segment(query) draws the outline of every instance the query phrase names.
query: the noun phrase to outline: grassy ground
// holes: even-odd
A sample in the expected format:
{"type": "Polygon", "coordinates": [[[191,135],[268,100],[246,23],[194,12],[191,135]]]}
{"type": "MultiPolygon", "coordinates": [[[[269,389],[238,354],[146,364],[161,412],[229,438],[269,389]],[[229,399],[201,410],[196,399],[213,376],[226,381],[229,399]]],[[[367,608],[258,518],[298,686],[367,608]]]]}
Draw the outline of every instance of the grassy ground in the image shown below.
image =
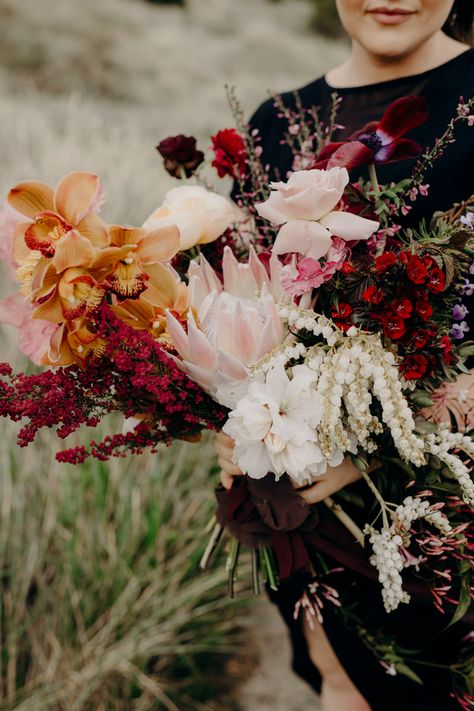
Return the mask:
{"type": "MultiPolygon", "coordinates": [[[[53,463],[57,440],[48,432],[30,450],[18,450],[14,443],[17,426],[0,422],[0,519],[0,709],[31,711],[150,711],[154,709],[231,711],[237,703],[247,710],[281,709],[293,692],[281,670],[288,663],[284,659],[262,669],[260,687],[246,686],[236,702],[222,696],[221,682],[248,675],[258,649],[241,645],[233,607],[225,595],[224,571],[219,567],[205,576],[195,570],[205,539],[202,533],[213,507],[210,445],[178,445],[154,458],[75,468],[53,463]]],[[[224,95],[224,83],[235,83],[248,114],[270,90],[287,90],[311,80],[342,58],[345,48],[315,37],[307,28],[312,8],[303,0],[285,0],[274,5],[263,0],[189,0],[186,10],[131,0],[0,0],[0,196],[19,180],[33,177],[54,183],[65,173],[76,168],[100,173],[108,198],[102,214],[109,221],[141,224],[173,182],[162,171],[154,145],[169,133],[193,133],[207,142],[209,133],[231,122],[224,95]]],[[[5,328],[0,331],[0,356],[22,367],[13,330],[5,328]]],[[[273,617],[263,629],[284,648],[284,631],[273,617]]],[[[0,292],[9,293],[12,285],[3,277],[0,292]]]]}

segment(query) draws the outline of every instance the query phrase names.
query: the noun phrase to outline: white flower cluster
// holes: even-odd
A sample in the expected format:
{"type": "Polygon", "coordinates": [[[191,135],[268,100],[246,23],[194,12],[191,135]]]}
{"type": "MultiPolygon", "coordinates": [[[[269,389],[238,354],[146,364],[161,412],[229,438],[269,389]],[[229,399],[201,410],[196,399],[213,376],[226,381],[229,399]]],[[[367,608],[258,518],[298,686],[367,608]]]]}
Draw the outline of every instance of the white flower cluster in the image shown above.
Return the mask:
{"type": "Polygon", "coordinates": [[[390,612],[396,609],[400,604],[409,602],[410,597],[403,589],[403,582],[401,574],[404,568],[418,564],[420,560],[408,554],[406,550],[411,542],[410,530],[415,520],[424,519],[439,530],[444,535],[448,535],[452,530],[449,520],[442,512],[431,506],[428,500],[409,496],[396,509],[392,515],[394,520],[391,526],[379,532],[369,525],[365,526],[365,532],[369,534],[369,540],[374,550],[369,562],[379,571],[379,580],[382,585],[382,595],[386,611],[390,612]]]}
{"type": "Polygon", "coordinates": [[[324,316],[294,308],[286,307],[280,310],[280,317],[287,319],[290,330],[305,330],[317,336],[322,336],[329,347],[326,352],[319,346],[308,350],[306,362],[318,375],[317,391],[325,398],[326,406],[318,429],[321,448],[326,457],[332,457],[336,451],[349,451],[355,437],[357,444],[369,453],[377,448],[371,436],[383,432],[383,422],[390,429],[394,442],[401,457],[417,466],[425,465],[424,440],[415,433],[415,423],[412,411],[403,393],[403,386],[393,353],[385,350],[378,335],[368,335],[352,326],[345,335],[324,316]],[[374,395],[382,405],[382,423],[369,411],[374,395]]]}
{"type": "Polygon", "coordinates": [[[379,571],[379,580],[382,585],[382,597],[386,611],[390,612],[396,610],[400,604],[409,602],[410,596],[404,591],[402,586],[403,582],[401,572],[405,566],[405,559],[402,555],[400,549],[403,544],[403,540],[399,534],[394,534],[391,530],[385,529],[379,532],[367,525],[364,531],[370,535],[369,540],[374,550],[369,562],[379,571]]]}
{"type": "Polygon", "coordinates": [[[426,436],[426,450],[430,453],[438,457],[450,470],[459,484],[461,489],[464,501],[469,505],[474,506],[474,483],[472,477],[472,464],[469,468],[462,461],[459,456],[449,453],[455,449],[465,452],[472,459],[474,459],[474,443],[470,437],[459,433],[454,433],[449,431],[446,426],[441,425],[436,433],[431,433],[426,436]]]}
{"type": "Polygon", "coordinates": [[[404,499],[403,503],[396,508],[395,513],[398,527],[407,532],[409,531],[414,521],[423,518],[437,528],[442,534],[448,534],[453,530],[447,517],[439,510],[433,507],[427,499],[422,499],[419,497],[413,497],[409,496],[404,499]]]}

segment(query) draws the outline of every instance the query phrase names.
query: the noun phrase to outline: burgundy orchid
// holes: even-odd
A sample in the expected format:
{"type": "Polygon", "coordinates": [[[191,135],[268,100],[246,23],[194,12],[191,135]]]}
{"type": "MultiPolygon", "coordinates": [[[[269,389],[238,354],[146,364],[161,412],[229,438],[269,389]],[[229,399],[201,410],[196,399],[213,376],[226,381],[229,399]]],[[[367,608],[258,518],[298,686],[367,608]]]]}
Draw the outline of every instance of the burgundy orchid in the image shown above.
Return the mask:
{"type": "Polygon", "coordinates": [[[391,163],[396,161],[418,157],[422,151],[418,143],[402,137],[409,131],[424,123],[428,117],[428,109],[426,100],[422,97],[416,96],[406,96],[395,101],[386,110],[381,120],[368,123],[362,130],[356,132],[346,141],[330,143],[324,147],[317,157],[315,168],[326,169],[337,167],[344,167],[350,170],[365,165],[391,163]]]}

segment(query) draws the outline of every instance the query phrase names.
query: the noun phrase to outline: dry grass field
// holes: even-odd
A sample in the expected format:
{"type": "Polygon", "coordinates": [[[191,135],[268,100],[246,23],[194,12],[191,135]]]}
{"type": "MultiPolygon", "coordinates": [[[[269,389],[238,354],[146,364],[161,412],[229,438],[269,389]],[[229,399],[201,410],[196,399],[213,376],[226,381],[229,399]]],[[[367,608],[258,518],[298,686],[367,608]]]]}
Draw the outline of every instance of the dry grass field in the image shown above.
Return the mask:
{"type": "MultiPolygon", "coordinates": [[[[155,458],[73,468],[54,464],[55,437],[48,432],[27,452],[14,447],[16,426],[0,421],[0,572],[0,710],[43,711],[206,711],[256,710],[290,711],[288,699],[308,699],[308,710],[314,707],[303,687],[291,693],[277,665],[288,665],[280,656],[262,668],[260,687],[250,680],[236,702],[222,696],[222,679],[232,675],[228,660],[234,655],[239,613],[225,596],[225,574],[220,566],[207,576],[196,576],[196,566],[206,538],[202,533],[212,510],[212,452],[209,444],[177,446],[155,458]]],[[[232,124],[223,89],[226,82],[237,86],[245,111],[249,114],[268,92],[297,88],[343,58],[345,47],[316,36],[307,29],[311,8],[304,0],[189,0],[185,9],[135,0],[0,0],[0,197],[19,180],[31,177],[53,182],[74,168],[99,172],[108,196],[102,213],[109,221],[141,224],[172,183],[161,168],[154,145],[166,135],[182,132],[198,136],[205,144],[211,131],[232,124]]],[[[1,358],[25,366],[18,354],[13,330],[5,328],[0,333],[1,358]]],[[[269,640],[283,635],[271,616],[269,640]]],[[[3,274],[1,293],[7,294],[13,286],[3,274]]]]}

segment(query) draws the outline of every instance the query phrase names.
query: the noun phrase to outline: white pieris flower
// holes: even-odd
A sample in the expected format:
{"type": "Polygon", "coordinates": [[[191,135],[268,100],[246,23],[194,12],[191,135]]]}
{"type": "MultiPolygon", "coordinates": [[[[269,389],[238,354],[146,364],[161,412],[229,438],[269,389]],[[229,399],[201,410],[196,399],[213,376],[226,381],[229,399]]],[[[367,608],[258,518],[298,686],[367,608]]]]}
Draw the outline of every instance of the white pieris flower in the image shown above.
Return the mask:
{"type": "Polygon", "coordinates": [[[235,440],[234,460],[243,472],[254,478],[261,478],[272,471],[277,479],[286,472],[298,485],[305,483],[324,471],[327,465],[317,441],[316,429],[323,411],[323,398],[314,390],[315,372],[305,365],[294,366],[291,379],[285,369],[283,359],[278,359],[270,370],[250,382],[247,393],[237,404],[223,430],[235,440]]]}

